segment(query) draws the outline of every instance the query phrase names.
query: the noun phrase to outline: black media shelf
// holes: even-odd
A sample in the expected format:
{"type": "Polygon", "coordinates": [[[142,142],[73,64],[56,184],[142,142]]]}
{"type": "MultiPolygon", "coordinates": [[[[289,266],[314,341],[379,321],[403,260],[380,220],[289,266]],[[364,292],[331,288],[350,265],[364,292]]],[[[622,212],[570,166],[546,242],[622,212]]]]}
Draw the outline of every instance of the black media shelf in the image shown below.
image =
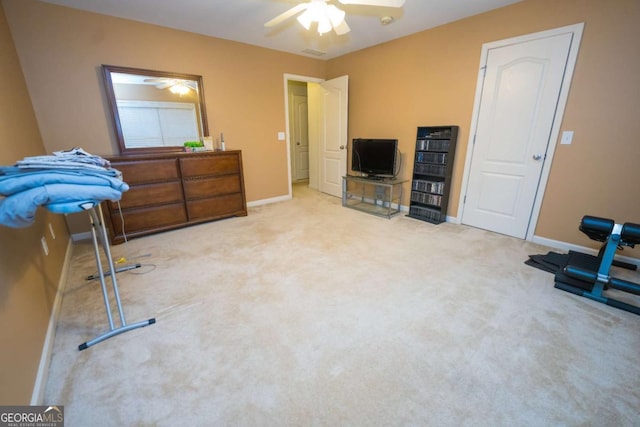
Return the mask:
{"type": "Polygon", "coordinates": [[[409,212],[409,217],[437,224],[445,222],[446,218],[458,131],[458,126],[424,126],[417,128],[417,133],[409,212]]]}

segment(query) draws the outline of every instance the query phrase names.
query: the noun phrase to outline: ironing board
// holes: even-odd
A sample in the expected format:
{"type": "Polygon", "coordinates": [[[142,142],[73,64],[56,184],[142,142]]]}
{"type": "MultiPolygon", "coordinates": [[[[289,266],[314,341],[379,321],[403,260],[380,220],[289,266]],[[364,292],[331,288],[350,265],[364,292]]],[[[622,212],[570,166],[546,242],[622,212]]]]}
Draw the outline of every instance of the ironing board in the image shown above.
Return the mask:
{"type": "MultiPolygon", "coordinates": [[[[78,211],[83,210],[87,211],[90,216],[92,240],[98,272],[97,277],[100,281],[109,326],[109,330],[88,341],[81,344],[77,347],[80,351],[84,350],[109,338],[131,330],[154,324],[156,322],[154,318],[134,323],[127,323],[120,298],[116,275],[117,271],[114,267],[114,263],[111,255],[108,238],[100,203],[93,200],[88,200],[85,202],[79,202],[75,204],[78,208],[78,211]],[[116,327],[113,317],[109,294],[105,278],[107,275],[111,277],[113,297],[115,301],[117,313],[120,321],[120,326],[116,327]],[[107,272],[103,267],[100,257],[99,245],[101,245],[107,261],[107,272]]],[[[47,205],[47,208],[54,213],[70,213],[69,204],[63,205],[57,205],[47,205]]]]}
{"type": "Polygon", "coordinates": [[[116,275],[117,271],[112,258],[100,203],[106,200],[120,200],[123,193],[130,188],[122,179],[121,172],[110,167],[109,161],[76,147],[70,150],[55,152],[51,155],[26,157],[12,166],[0,166],[0,225],[16,228],[24,228],[34,223],[36,211],[40,205],[54,213],[65,214],[87,211],[90,218],[92,239],[98,272],[97,276],[100,280],[109,327],[108,331],[80,345],[78,350],[83,350],[118,334],[156,323],[154,318],[130,324],[126,321],[119,294],[116,275]],[[113,296],[120,321],[120,326],[116,327],[113,317],[109,294],[105,280],[106,275],[111,276],[113,296]],[[99,250],[99,242],[106,256],[108,267],[107,273],[103,268],[99,250]]]}

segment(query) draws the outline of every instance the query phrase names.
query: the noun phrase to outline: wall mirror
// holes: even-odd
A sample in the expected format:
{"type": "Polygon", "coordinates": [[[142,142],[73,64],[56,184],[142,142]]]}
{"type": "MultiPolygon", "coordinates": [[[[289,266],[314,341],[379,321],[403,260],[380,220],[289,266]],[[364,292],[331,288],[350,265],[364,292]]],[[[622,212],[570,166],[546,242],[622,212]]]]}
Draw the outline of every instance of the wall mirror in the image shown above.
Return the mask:
{"type": "Polygon", "coordinates": [[[113,119],[116,137],[122,154],[181,151],[186,141],[201,141],[204,136],[208,136],[208,126],[205,112],[202,76],[107,65],[102,65],[106,92],[113,119]]]}

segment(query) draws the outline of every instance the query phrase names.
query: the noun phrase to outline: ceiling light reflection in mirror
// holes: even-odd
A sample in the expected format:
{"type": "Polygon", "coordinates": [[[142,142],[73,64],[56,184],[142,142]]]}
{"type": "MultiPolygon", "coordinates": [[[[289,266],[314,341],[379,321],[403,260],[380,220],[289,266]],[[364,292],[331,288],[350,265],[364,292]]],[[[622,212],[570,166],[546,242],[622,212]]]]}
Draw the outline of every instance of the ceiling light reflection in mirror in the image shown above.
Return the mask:
{"type": "Polygon", "coordinates": [[[103,66],[107,88],[107,94],[112,110],[118,142],[122,153],[129,153],[159,151],[176,151],[181,149],[186,141],[199,141],[209,134],[204,111],[202,80],[200,76],[109,66],[103,66]]]}

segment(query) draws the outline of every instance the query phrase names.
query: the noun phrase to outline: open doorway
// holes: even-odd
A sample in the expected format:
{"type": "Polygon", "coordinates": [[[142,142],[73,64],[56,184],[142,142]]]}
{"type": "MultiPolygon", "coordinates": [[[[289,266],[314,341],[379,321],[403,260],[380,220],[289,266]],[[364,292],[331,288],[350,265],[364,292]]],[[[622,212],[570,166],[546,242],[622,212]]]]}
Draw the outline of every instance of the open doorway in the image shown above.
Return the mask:
{"type": "Polygon", "coordinates": [[[312,163],[314,157],[313,152],[315,143],[314,138],[315,133],[313,120],[309,120],[309,85],[318,84],[324,80],[305,76],[284,74],[285,102],[286,138],[289,174],[289,197],[292,197],[293,183],[297,186],[305,185],[316,190],[318,189],[313,176],[314,172],[312,163]]]}
{"type": "Polygon", "coordinates": [[[289,124],[288,133],[290,137],[290,157],[291,179],[292,184],[301,184],[309,181],[309,132],[308,105],[307,82],[288,80],[288,108],[289,124]]]}
{"type": "Polygon", "coordinates": [[[287,157],[289,184],[289,196],[292,197],[292,182],[308,182],[308,187],[340,198],[342,177],[346,172],[346,156],[348,120],[348,76],[342,76],[326,81],[322,79],[301,76],[285,75],[285,106],[287,157]],[[307,116],[306,121],[304,117],[305,111],[307,116]]]}

